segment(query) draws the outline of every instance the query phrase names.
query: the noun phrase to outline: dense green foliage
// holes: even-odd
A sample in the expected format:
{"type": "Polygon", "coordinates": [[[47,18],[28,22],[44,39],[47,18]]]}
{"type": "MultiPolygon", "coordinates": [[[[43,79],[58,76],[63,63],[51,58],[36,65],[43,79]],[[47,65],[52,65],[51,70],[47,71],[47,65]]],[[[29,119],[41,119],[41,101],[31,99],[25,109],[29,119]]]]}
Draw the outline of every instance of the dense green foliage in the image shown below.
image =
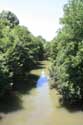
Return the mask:
{"type": "Polygon", "coordinates": [[[51,57],[51,42],[45,42],[44,47],[44,56],[47,60],[48,59],[51,57]]]}
{"type": "Polygon", "coordinates": [[[2,11],[0,14],[0,20],[4,20],[8,21],[8,25],[11,29],[12,28],[20,23],[19,22],[19,21],[15,14],[10,11],[2,11]]]}
{"type": "Polygon", "coordinates": [[[78,102],[82,100],[83,100],[83,0],[70,0],[69,3],[64,6],[64,15],[62,19],[61,20],[62,27],[58,33],[57,37],[52,41],[51,51],[52,63],[50,71],[50,75],[53,83],[52,84],[57,87],[58,91],[62,94],[64,102],[65,101],[66,101],[71,104],[78,102]]]}
{"type": "Polygon", "coordinates": [[[15,84],[15,82],[18,82],[20,85],[20,81],[25,80],[28,76],[31,70],[36,66],[38,61],[42,59],[43,59],[43,51],[44,51],[43,47],[43,43],[40,38],[41,37],[36,37],[32,35],[28,29],[26,27],[22,26],[19,25],[19,20],[12,12],[8,11],[2,11],[0,14],[0,95],[3,95],[6,90],[10,88],[11,83],[15,84]]]}

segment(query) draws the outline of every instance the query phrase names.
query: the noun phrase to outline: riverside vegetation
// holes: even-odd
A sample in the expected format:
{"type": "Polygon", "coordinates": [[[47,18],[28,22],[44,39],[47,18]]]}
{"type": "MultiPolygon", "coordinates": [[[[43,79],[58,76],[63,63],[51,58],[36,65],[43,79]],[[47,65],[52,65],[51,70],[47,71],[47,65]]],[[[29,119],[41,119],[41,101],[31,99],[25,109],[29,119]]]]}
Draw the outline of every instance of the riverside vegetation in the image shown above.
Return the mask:
{"type": "Polygon", "coordinates": [[[36,37],[33,35],[31,33],[28,29],[28,28],[19,24],[19,20],[15,14],[9,11],[2,11],[0,14],[0,97],[2,97],[6,92],[11,90],[11,88],[13,88],[15,89],[17,84],[23,83],[27,81],[29,78],[30,71],[35,68],[38,64],[38,61],[43,59],[44,47],[43,43],[46,41],[40,36],[36,37]]]}
{"type": "MultiPolygon", "coordinates": [[[[9,93],[11,93],[11,91],[18,91],[20,86],[20,91],[23,92],[22,89],[23,85],[26,88],[28,85],[28,89],[33,87],[32,83],[33,84],[36,84],[33,79],[36,78],[35,82],[36,81],[38,77],[37,76],[33,76],[30,74],[33,70],[39,66],[40,66],[39,61],[44,59],[48,57],[51,63],[51,65],[49,68],[50,84],[51,88],[57,88],[57,90],[62,96],[62,102],[71,106],[72,105],[76,106],[81,105],[82,107],[83,101],[83,0],[70,0],[64,7],[64,14],[63,18],[61,18],[60,22],[62,26],[62,27],[58,32],[56,37],[50,42],[48,42],[40,36],[36,37],[28,30],[28,28],[19,24],[19,20],[15,14],[9,11],[2,11],[0,14],[0,98],[2,101],[5,94],[7,98],[9,93]]],[[[5,102],[5,98],[4,97],[4,102],[5,102]]]]}
{"type": "Polygon", "coordinates": [[[62,27],[58,32],[57,37],[56,37],[52,40],[51,49],[51,60],[52,64],[50,70],[51,84],[52,87],[56,87],[58,91],[62,96],[63,103],[70,105],[78,105],[83,104],[83,0],[70,0],[64,7],[64,15],[60,20],[62,27]]]}

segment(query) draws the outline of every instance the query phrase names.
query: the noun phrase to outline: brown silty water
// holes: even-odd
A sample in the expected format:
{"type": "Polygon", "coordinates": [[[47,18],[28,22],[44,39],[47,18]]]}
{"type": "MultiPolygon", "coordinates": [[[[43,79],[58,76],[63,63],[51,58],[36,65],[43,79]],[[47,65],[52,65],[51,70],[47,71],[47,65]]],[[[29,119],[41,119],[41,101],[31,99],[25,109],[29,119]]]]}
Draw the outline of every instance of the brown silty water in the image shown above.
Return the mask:
{"type": "MultiPolygon", "coordinates": [[[[21,100],[22,98],[23,103],[22,104],[23,108],[22,110],[14,111],[16,112],[7,113],[1,121],[0,119],[0,125],[83,125],[83,113],[82,111],[74,112],[70,112],[66,109],[60,106],[59,101],[59,96],[56,90],[51,90],[50,91],[49,86],[47,81],[43,81],[43,83],[35,88],[31,90],[29,94],[22,95],[21,100]]],[[[41,75],[40,79],[46,78],[46,77],[43,71],[43,78],[41,75]]]]}

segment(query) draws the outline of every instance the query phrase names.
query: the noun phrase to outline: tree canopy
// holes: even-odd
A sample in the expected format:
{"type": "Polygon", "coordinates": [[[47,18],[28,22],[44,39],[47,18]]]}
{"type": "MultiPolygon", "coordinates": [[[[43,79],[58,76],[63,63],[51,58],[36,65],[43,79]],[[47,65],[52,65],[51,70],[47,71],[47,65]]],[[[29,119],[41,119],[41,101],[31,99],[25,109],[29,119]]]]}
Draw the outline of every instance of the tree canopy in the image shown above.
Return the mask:
{"type": "Polygon", "coordinates": [[[27,27],[19,25],[19,20],[15,14],[10,11],[2,11],[0,14],[0,95],[3,95],[10,86],[12,82],[15,86],[15,82],[21,83],[19,82],[26,79],[27,76],[27,80],[29,75],[29,74],[32,69],[36,66],[39,60],[43,59],[43,53],[44,49],[43,44],[44,39],[41,36],[41,40],[40,37],[36,37],[29,31],[27,27]]]}
{"type": "Polygon", "coordinates": [[[71,104],[76,103],[74,102],[79,101],[83,99],[83,34],[83,1],[81,0],[70,0],[69,3],[64,6],[64,14],[63,19],[62,17],[60,21],[62,25],[62,27],[58,33],[57,37],[53,41],[52,52],[52,65],[50,70],[50,74],[53,80],[54,87],[55,86],[57,86],[58,90],[62,95],[63,96],[63,100],[67,101],[71,104]]]}

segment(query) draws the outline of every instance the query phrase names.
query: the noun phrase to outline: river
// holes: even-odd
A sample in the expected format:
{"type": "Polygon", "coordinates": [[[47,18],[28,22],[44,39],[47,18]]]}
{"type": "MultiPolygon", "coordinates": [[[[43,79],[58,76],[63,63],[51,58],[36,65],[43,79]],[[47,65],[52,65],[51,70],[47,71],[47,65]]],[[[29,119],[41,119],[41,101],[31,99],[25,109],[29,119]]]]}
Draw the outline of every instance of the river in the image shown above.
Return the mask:
{"type": "Polygon", "coordinates": [[[32,89],[29,94],[25,94],[21,96],[23,103],[22,102],[23,108],[24,109],[16,111],[9,113],[6,114],[4,118],[0,121],[0,125],[83,125],[83,113],[82,111],[74,112],[70,112],[66,109],[60,106],[59,101],[59,96],[56,90],[51,90],[49,89],[48,80],[47,76],[46,76],[44,71],[42,71],[40,77],[37,82],[36,88],[32,89]]]}

